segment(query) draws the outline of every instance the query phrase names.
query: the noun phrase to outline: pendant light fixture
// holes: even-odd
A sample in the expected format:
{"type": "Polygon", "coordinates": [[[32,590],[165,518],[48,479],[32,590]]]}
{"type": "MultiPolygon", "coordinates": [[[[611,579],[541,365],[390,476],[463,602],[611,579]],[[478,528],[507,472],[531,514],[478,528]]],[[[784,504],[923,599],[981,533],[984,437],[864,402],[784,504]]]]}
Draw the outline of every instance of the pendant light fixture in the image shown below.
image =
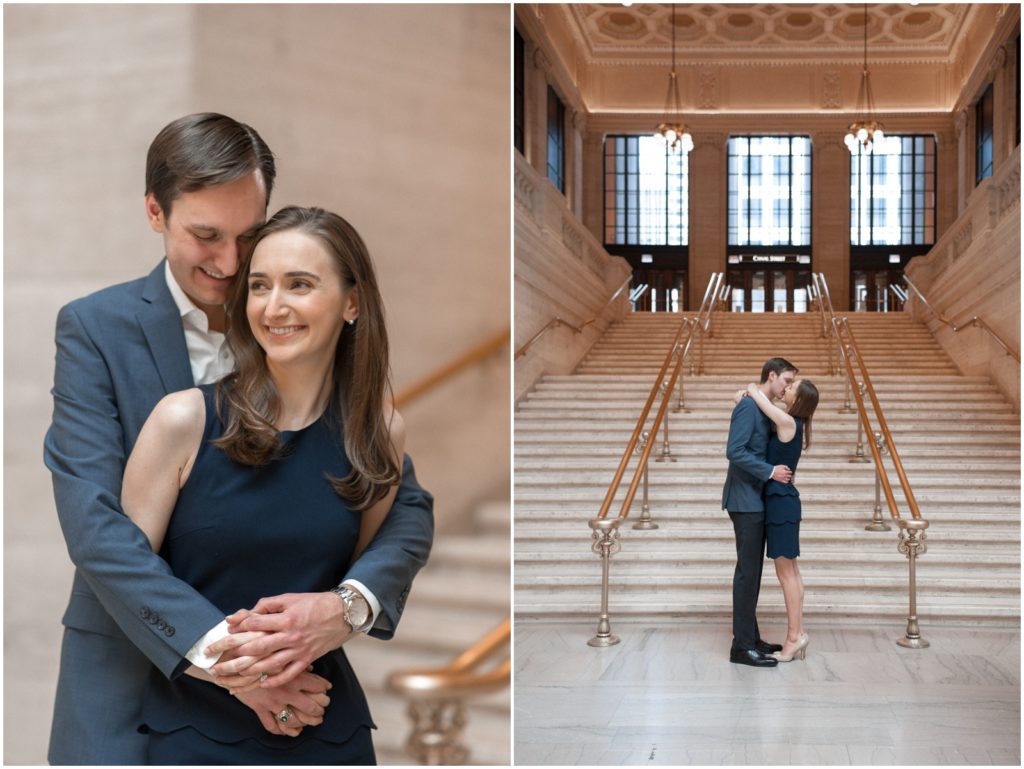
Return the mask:
{"type": "Polygon", "coordinates": [[[848,126],[848,132],[844,140],[851,154],[857,154],[861,145],[867,153],[872,153],[873,145],[882,141],[884,137],[883,125],[874,118],[874,101],[867,60],[868,17],[866,2],[863,7],[863,64],[857,104],[857,110],[862,118],[848,126]]]}
{"type": "Polygon", "coordinates": [[[675,6],[673,2],[671,23],[672,31],[672,67],[670,72],[665,104],[664,116],[662,122],[658,125],[655,136],[663,139],[674,153],[680,148],[686,152],[690,152],[694,147],[692,137],[687,126],[682,122],[678,80],[676,69],[676,60],[675,41],[676,29],[675,6]]]}

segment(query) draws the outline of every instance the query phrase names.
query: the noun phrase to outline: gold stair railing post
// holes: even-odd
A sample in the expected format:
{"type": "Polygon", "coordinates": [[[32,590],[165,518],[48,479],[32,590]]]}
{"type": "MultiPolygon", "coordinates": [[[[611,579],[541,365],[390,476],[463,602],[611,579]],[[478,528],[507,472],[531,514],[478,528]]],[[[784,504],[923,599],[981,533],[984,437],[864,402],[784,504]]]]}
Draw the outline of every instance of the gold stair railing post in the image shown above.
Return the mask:
{"type": "Polygon", "coordinates": [[[413,723],[413,730],[406,742],[406,751],[422,765],[434,766],[445,765],[461,765],[467,762],[469,751],[461,742],[466,722],[465,707],[460,700],[428,701],[414,701],[409,702],[408,713],[413,723]]]}
{"type": "Polygon", "coordinates": [[[693,336],[711,293],[712,286],[710,282],[696,320],[687,317],[682,319],[645,403],[596,517],[588,522],[592,535],[591,550],[601,557],[602,565],[601,590],[601,606],[596,635],[587,642],[592,647],[612,646],[620,641],[611,632],[608,606],[610,558],[621,550],[619,526],[626,519],[643,474],[646,492],[648,461],[662,420],[666,417],[676,382],[693,341],[693,336]],[[659,392],[663,393],[661,403],[642,447],[639,463],[627,490],[619,515],[609,521],[607,515],[631,457],[636,450],[653,403],[659,392]],[[666,382],[665,376],[674,358],[671,377],[666,382]],[[689,330],[684,344],[683,332],[689,330]]]}
{"type": "Polygon", "coordinates": [[[621,547],[619,540],[619,518],[607,519],[592,519],[589,524],[593,532],[592,550],[602,558],[602,579],[601,608],[596,635],[587,642],[590,647],[607,647],[619,643],[620,639],[611,633],[608,602],[609,590],[609,569],[611,556],[620,551],[621,547]]]}
{"type": "Polygon", "coordinates": [[[390,690],[400,693],[409,700],[408,713],[414,726],[406,743],[406,751],[420,763],[426,765],[452,765],[468,763],[470,752],[461,740],[467,721],[466,699],[508,688],[511,672],[511,656],[491,666],[491,661],[509,645],[511,636],[511,618],[505,620],[443,667],[424,669],[413,669],[396,672],[388,677],[387,685],[390,690]]]}
{"type": "Polygon", "coordinates": [[[876,518],[880,518],[879,487],[884,493],[890,514],[900,528],[898,550],[908,556],[909,572],[909,609],[906,634],[896,643],[907,648],[927,648],[929,643],[921,638],[918,625],[917,608],[916,558],[927,551],[925,531],[930,524],[922,518],[918,505],[873,386],[867,368],[848,323],[848,318],[837,319],[831,304],[827,284],[822,274],[813,276],[819,294],[826,302],[833,332],[839,350],[841,363],[846,371],[848,400],[851,389],[856,398],[858,420],[865,431],[875,435],[875,440],[870,445],[876,473],[876,518]],[[883,464],[882,454],[886,449],[889,453],[912,516],[910,521],[900,516],[893,491],[883,464]],[[870,399],[881,432],[873,433],[868,419],[864,398],[865,390],[870,399]],[[857,379],[853,365],[855,359],[863,382],[859,387],[850,387],[857,379]]]}
{"type": "MultiPolygon", "coordinates": [[[[640,519],[634,524],[632,528],[638,530],[651,530],[659,528],[657,523],[653,522],[650,514],[649,495],[649,461],[644,465],[642,486],[643,490],[641,514],[640,519]]],[[[649,433],[645,431],[642,435],[636,450],[642,456],[649,437],[649,433]]]]}
{"type": "MultiPolygon", "coordinates": [[[[857,441],[854,456],[848,460],[852,463],[866,463],[870,460],[866,456],[864,450],[864,432],[863,423],[858,418],[857,423],[858,430],[857,435],[857,441]]],[[[859,383],[860,400],[863,401],[865,390],[864,383],[859,383]]]]}
{"type": "MultiPolygon", "coordinates": [[[[667,414],[662,424],[663,440],[660,453],[655,460],[657,462],[676,462],[676,458],[672,454],[669,439],[669,420],[667,414]]],[[[667,397],[671,397],[667,392],[667,386],[663,381],[659,388],[663,398],[667,397]]]]}
{"type": "Polygon", "coordinates": [[[897,521],[900,528],[898,546],[898,550],[906,555],[908,560],[909,580],[909,609],[906,632],[904,637],[895,642],[902,647],[917,649],[928,648],[929,642],[921,637],[918,624],[917,609],[916,560],[918,555],[924,554],[927,550],[925,530],[928,526],[928,521],[921,519],[906,520],[901,519],[897,521]]]}
{"type": "Polygon", "coordinates": [[[690,413],[690,409],[686,406],[684,398],[684,382],[685,378],[681,370],[679,378],[678,393],[677,403],[672,413],[690,413]]]}
{"type": "MultiPolygon", "coordinates": [[[[881,502],[881,478],[879,469],[875,466],[875,501],[872,522],[865,526],[865,530],[870,531],[891,531],[891,526],[883,520],[881,502]]],[[[875,442],[880,454],[884,455],[887,451],[882,433],[875,433],[875,442]]]]}

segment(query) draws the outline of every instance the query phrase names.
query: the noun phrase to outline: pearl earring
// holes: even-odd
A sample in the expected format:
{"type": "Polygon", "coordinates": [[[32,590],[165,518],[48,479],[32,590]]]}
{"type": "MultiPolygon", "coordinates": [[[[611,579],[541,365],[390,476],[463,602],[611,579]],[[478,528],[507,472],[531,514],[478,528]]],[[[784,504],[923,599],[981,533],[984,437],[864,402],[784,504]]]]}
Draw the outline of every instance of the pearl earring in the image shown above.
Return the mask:
{"type": "Polygon", "coordinates": [[[354,325],[355,321],[354,319],[348,319],[347,322],[349,326],[354,325]]]}

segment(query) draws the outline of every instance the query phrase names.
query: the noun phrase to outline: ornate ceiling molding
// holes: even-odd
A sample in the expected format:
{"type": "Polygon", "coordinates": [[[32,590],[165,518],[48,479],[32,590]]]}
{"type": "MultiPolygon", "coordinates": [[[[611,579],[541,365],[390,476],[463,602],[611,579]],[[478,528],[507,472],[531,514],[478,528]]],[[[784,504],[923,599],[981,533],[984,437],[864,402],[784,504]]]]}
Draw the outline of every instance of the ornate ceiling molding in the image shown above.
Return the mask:
{"type": "MultiPolygon", "coordinates": [[[[763,66],[781,62],[788,67],[800,62],[816,64],[860,63],[864,18],[861,6],[843,3],[770,4],[758,3],[730,4],[679,4],[674,18],[669,4],[637,4],[627,8],[619,4],[582,4],[552,5],[552,13],[562,12],[565,28],[590,65],[636,66],[643,60],[660,65],[669,61],[673,31],[681,49],[683,65],[706,63],[722,58],[743,57],[763,66]]],[[[965,4],[873,4],[868,15],[869,44],[875,62],[882,64],[928,63],[951,64],[972,6],[965,4]]]]}

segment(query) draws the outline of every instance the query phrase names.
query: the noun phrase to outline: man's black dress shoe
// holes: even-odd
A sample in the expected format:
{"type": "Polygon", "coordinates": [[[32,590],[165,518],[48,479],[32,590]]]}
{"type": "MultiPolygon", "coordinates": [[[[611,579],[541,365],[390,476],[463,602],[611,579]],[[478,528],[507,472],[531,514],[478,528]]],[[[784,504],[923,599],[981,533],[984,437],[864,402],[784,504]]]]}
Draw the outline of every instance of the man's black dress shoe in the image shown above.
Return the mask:
{"type": "Polygon", "coordinates": [[[758,667],[773,667],[777,666],[778,662],[774,657],[768,656],[757,650],[746,650],[732,649],[730,652],[730,663],[743,664],[758,667]]]}
{"type": "Polygon", "coordinates": [[[770,654],[776,652],[781,652],[784,647],[780,644],[773,644],[761,640],[756,641],[755,649],[763,654],[770,654]]]}

